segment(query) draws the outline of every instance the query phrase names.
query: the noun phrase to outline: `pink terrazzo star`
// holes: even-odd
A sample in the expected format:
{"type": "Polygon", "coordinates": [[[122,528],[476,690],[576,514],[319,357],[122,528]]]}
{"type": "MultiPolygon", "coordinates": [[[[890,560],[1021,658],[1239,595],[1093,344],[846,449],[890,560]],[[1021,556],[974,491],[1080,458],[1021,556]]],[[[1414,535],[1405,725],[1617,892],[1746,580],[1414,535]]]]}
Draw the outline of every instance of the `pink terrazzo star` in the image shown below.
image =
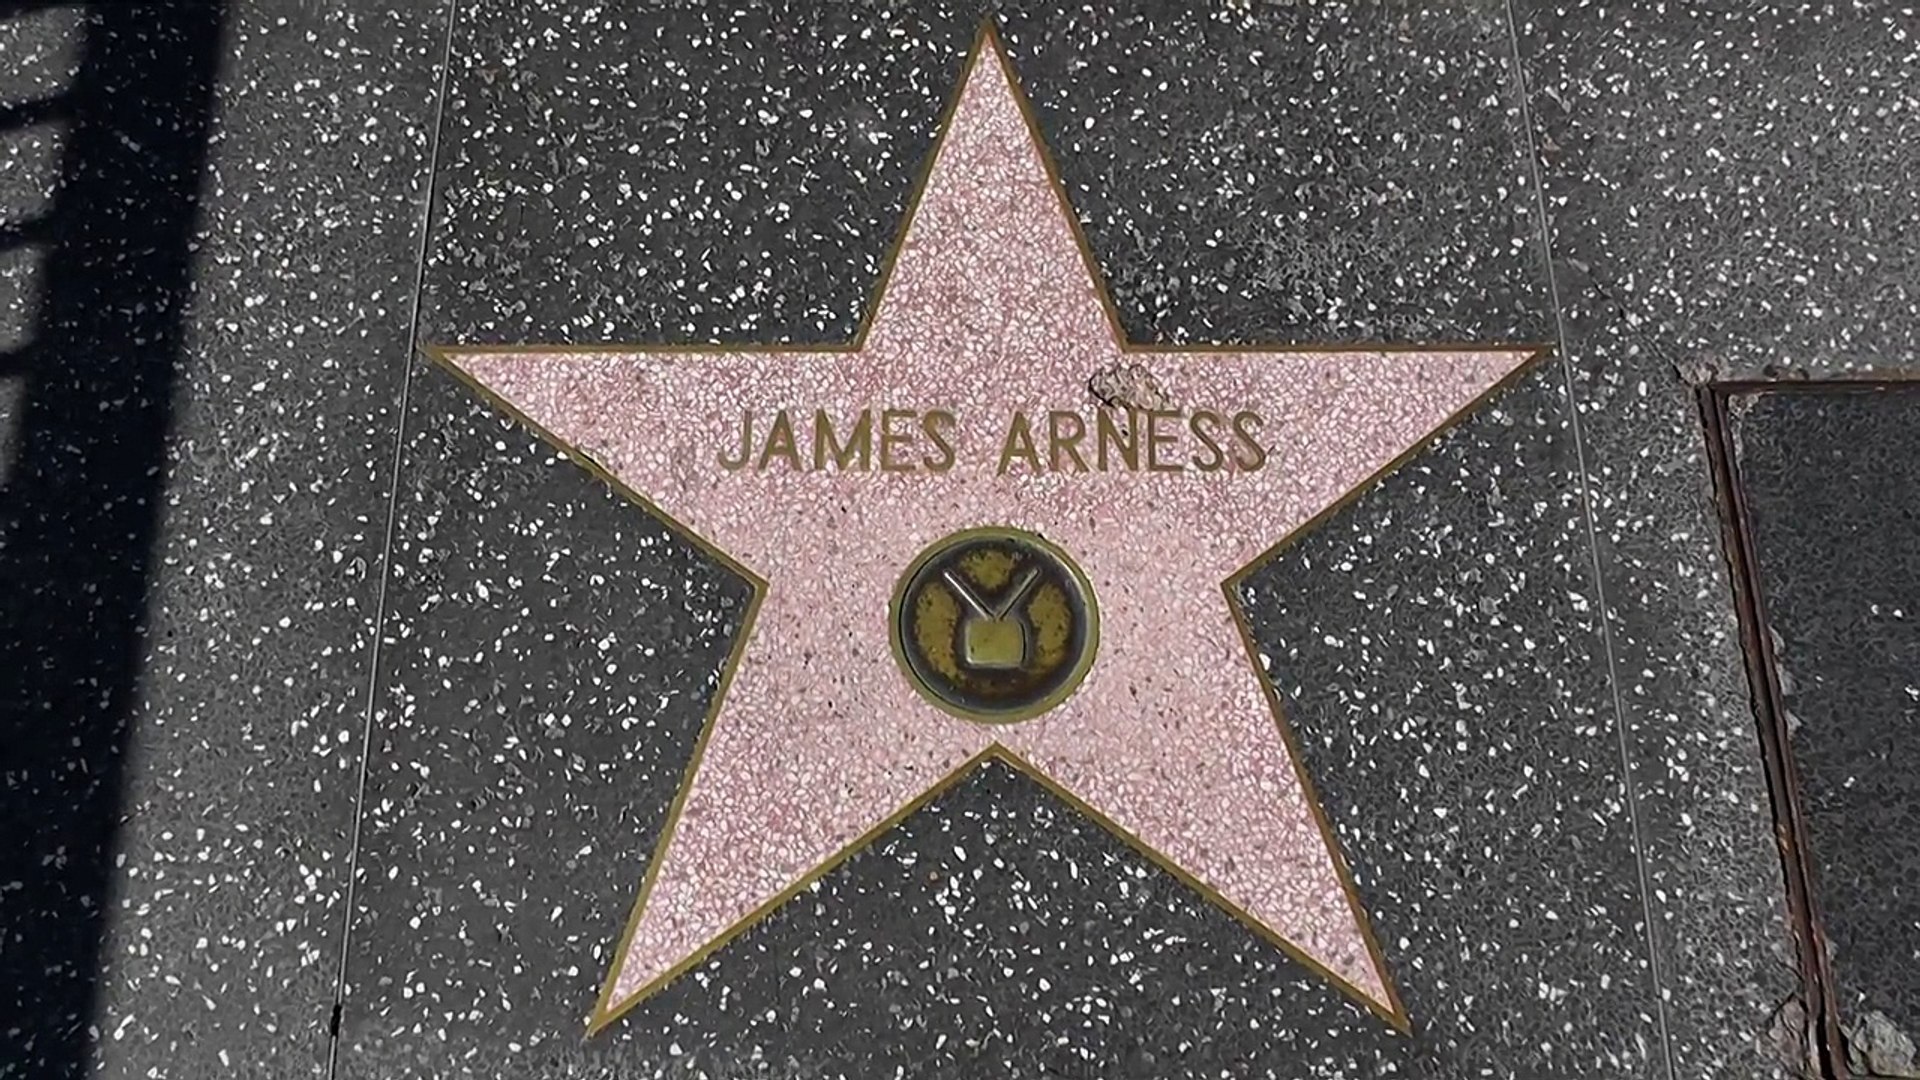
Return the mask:
{"type": "MultiPolygon", "coordinates": [[[[998,756],[1055,789],[1399,1028],[1409,1023],[1251,658],[1222,584],[1291,532],[1376,475],[1524,365],[1530,351],[1147,351],[1119,341],[996,39],[984,32],[869,330],[853,349],[830,351],[443,349],[437,355],[559,441],[592,457],[633,492],[754,578],[760,594],[607,980],[590,1024],[601,1027],[755,921],[985,756],[998,756]],[[1022,723],[986,726],[948,715],[917,694],[889,651],[888,599],[907,563],[932,541],[971,526],[1007,526],[1039,533],[1073,556],[1091,581],[1101,612],[1099,653],[1080,688],[1052,711],[1022,723]],[[1257,410],[1269,458],[1260,469],[1076,472],[997,467],[1010,415],[1075,409],[1092,419],[1088,376],[1119,361],[1145,365],[1176,409],[1257,410]],[[799,456],[810,461],[814,410],[847,425],[863,408],[952,412],[954,463],[946,472],[724,467],[720,458],[737,456],[744,413],[764,421],[783,408],[799,422],[799,456]]],[[[931,451],[923,440],[897,456],[923,463],[931,451]]]]}

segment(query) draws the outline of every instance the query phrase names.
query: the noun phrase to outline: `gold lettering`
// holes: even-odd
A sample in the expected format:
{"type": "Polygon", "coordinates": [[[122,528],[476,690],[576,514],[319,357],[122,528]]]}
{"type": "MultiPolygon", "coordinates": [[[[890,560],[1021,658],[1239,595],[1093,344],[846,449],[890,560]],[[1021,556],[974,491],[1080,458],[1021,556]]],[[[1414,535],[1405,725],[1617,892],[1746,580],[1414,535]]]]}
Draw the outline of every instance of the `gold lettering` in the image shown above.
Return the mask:
{"type": "Polygon", "coordinates": [[[906,410],[886,409],[882,413],[880,441],[880,461],[882,471],[903,472],[912,471],[916,467],[910,462],[897,460],[894,455],[895,448],[912,444],[911,431],[894,431],[895,420],[913,420],[914,412],[906,410]]]}
{"type": "Polygon", "coordinates": [[[945,410],[930,410],[921,416],[922,431],[936,449],[938,456],[923,457],[922,464],[927,470],[933,472],[946,472],[954,466],[956,459],[954,445],[950,437],[956,425],[956,418],[952,412],[945,410]]]}
{"type": "MultiPolygon", "coordinates": [[[[1046,414],[1044,454],[1035,436],[1033,418],[1022,410],[1011,413],[998,455],[997,472],[1005,476],[1022,462],[1029,473],[1140,470],[1143,441],[1148,472],[1260,470],[1272,454],[1260,437],[1266,421],[1256,410],[1242,410],[1229,415],[1211,409],[1137,409],[1099,408],[1091,422],[1078,410],[1050,410],[1046,414]],[[1191,443],[1191,454],[1183,461],[1178,457],[1183,425],[1191,443]]],[[[782,467],[795,471],[868,471],[877,453],[882,471],[947,473],[958,465],[957,415],[950,410],[866,409],[836,422],[825,408],[811,411],[811,431],[796,435],[794,414],[786,408],[770,414],[764,434],[757,430],[761,418],[752,410],[741,411],[737,438],[715,456],[726,471],[782,467]],[[800,440],[809,437],[810,453],[804,452],[800,440]]]]}
{"type": "Polygon", "coordinates": [[[1042,470],[1040,459],[1032,437],[1028,420],[1023,412],[1014,412],[1000,453],[997,472],[1004,475],[1008,472],[1012,458],[1017,455],[1026,459],[1032,471],[1037,472],[1042,470]]]}
{"type": "Polygon", "coordinates": [[[788,410],[781,409],[777,413],[757,465],[758,471],[765,471],[772,460],[777,456],[786,460],[790,469],[798,471],[802,466],[788,410]]]}
{"type": "Polygon", "coordinates": [[[816,410],[814,418],[813,462],[815,470],[824,470],[829,456],[838,470],[845,471],[857,457],[859,470],[866,471],[870,466],[872,444],[871,433],[871,410],[862,409],[847,443],[843,445],[837,442],[832,422],[824,410],[816,410]]]}
{"type": "Polygon", "coordinates": [[[1049,464],[1053,471],[1061,471],[1061,455],[1063,451],[1072,460],[1075,472],[1087,472],[1088,466],[1079,449],[1079,444],[1086,431],[1085,419],[1077,412],[1053,410],[1048,413],[1049,464]]]}
{"type": "Polygon", "coordinates": [[[718,455],[718,460],[722,467],[729,471],[735,471],[746,466],[751,459],[752,455],[753,414],[751,410],[743,410],[742,415],[740,445],[740,457],[736,460],[729,460],[723,451],[718,455]]]}
{"type": "Polygon", "coordinates": [[[1233,414],[1232,426],[1236,436],[1236,441],[1250,452],[1250,460],[1236,455],[1237,462],[1242,470],[1250,472],[1259,470],[1267,461],[1268,450],[1260,444],[1255,435],[1264,422],[1254,411],[1244,410],[1233,414]]]}
{"type": "Polygon", "coordinates": [[[1182,471],[1183,465],[1176,461],[1163,461],[1159,451],[1162,446],[1172,447],[1177,438],[1173,430],[1162,430],[1159,422],[1169,420],[1177,421],[1182,415],[1179,410],[1155,410],[1147,411],[1147,459],[1149,471],[1166,472],[1182,471]]]}
{"type": "Polygon", "coordinates": [[[1223,449],[1215,437],[1226,425],[1225,418],[1215,411],[1201,409],[1194,412],[1189,420],[1189,428],[1196,439],[1202,446],[1202,452],[1194,455],[1193,464],[1199,470],[1205,472],[1216,471],[1223,467],[1225,460],[1223,449]],[[1214,428],[1213,434],[1208,432],[1207,426],[1214,428]]]}
{"type": "Polygon", "coordinates": [[[1132,407],[1126,409],[1127,421],[1123,431],[1114,419],[1118,412],[1111,408],[1102,408],[1096,413],[1097,429],[1097,445],[1096,458],[1098,471],[1108,471],[1108,452],[1110,443],[1117,447],[1129,470],[1138,470],[1138,440],[1136,428],[1133,422],[1135,415],[1132,407]]]}

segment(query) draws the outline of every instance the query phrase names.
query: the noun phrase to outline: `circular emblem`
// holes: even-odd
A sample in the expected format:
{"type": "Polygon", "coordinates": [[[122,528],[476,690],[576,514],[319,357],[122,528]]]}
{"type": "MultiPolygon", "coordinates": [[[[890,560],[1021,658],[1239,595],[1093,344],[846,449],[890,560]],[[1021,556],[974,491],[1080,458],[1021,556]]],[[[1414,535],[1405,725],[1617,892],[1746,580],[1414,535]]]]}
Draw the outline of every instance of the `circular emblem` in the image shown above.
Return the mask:
{"type": "Polygon", "coordinates": [[[1009,723],[1032,718],[1056,706],[1073,692],[1091,665],[1098,645],[1098,614],[1090,583],[1065,552],[1037,535],[1009,528],[980,528],[954,533],[924,550],[909,565],[895,589],[890,612],[890,634],[895,655],[910,681],[938,706],[965,719],[988,723],[1009,723]]]}

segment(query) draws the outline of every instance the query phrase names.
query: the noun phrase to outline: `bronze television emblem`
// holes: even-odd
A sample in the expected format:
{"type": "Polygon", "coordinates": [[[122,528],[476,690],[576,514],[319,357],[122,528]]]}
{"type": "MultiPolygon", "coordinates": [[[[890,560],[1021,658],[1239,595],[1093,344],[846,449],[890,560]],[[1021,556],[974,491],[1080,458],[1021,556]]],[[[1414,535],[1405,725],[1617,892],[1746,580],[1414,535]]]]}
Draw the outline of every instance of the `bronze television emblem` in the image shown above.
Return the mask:
{"type": "Polygon", "coordinates": [[[890,635],[895,655],[908,678],[930,701],[956,716],[983,723],[1011,723],[1041,715],[1069,697],[1091,666],[1098,644],[1098,613],[1090,583],[1066,553],[1036,534],[1009,528],[979,528],[954,533],[923,550],[903,573],[890,605],[890,635]]]}

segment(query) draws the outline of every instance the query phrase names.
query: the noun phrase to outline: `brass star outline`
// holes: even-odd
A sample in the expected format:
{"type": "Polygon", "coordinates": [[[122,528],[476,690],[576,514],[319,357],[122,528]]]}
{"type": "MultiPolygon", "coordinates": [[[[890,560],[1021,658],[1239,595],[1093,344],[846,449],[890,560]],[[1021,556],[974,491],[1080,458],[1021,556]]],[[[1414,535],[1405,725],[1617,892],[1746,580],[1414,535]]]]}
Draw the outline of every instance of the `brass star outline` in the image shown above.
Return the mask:
{"type": "Polygon", "coordinates": [[[906,202],[899,230],[885,252],[878,276],[852,340],[844,344],[776,344],[752,346],[764,353],[857,353],[862,351],[959,104],[967,76],[984,50],[991,50],[1013,90],[1019,112],[1066,219],[1115,343],[1121,353],[1380,352],[1508,351],[1529,353],[1513,370],[1346,493],[1272,544],[1220,584],[1249,663],[1253,665],[1314,821],[1387,996],[1385,1007],[1007,748],[990,744],[672,967],[620,1001],[613,1001],[620,965],[641,916],[734,675],[750,640],[769,582],[619,479],[593,456],[557,436],[464,371],[453,359],[466,354],[720,353],[738,351],[742,343],[551,345],[421,345],[426,356],[481,398],[581,465],[620,495],[649,512],[707,556],[750,583],[752,594],[639,890],[587,1023],[587,1035],[596,1034],[733,940],[962,780],[990,759],[1014,769],[1135,849],[1148,861],[1229,914],[1300,965],[1407,1036],[1414,1030],[1335,832],[1302,759],[1301,748],[1270,678],[1252,661],[1259,650],[1235,592],[1248,577],[1426,449],[1489,401],[1531,373],[1553,347],[1539,342],[1399,345],[1319,344],[1142,344],[1131,341],[1028,97],[990,15],[979,26],[906,202]]]}

